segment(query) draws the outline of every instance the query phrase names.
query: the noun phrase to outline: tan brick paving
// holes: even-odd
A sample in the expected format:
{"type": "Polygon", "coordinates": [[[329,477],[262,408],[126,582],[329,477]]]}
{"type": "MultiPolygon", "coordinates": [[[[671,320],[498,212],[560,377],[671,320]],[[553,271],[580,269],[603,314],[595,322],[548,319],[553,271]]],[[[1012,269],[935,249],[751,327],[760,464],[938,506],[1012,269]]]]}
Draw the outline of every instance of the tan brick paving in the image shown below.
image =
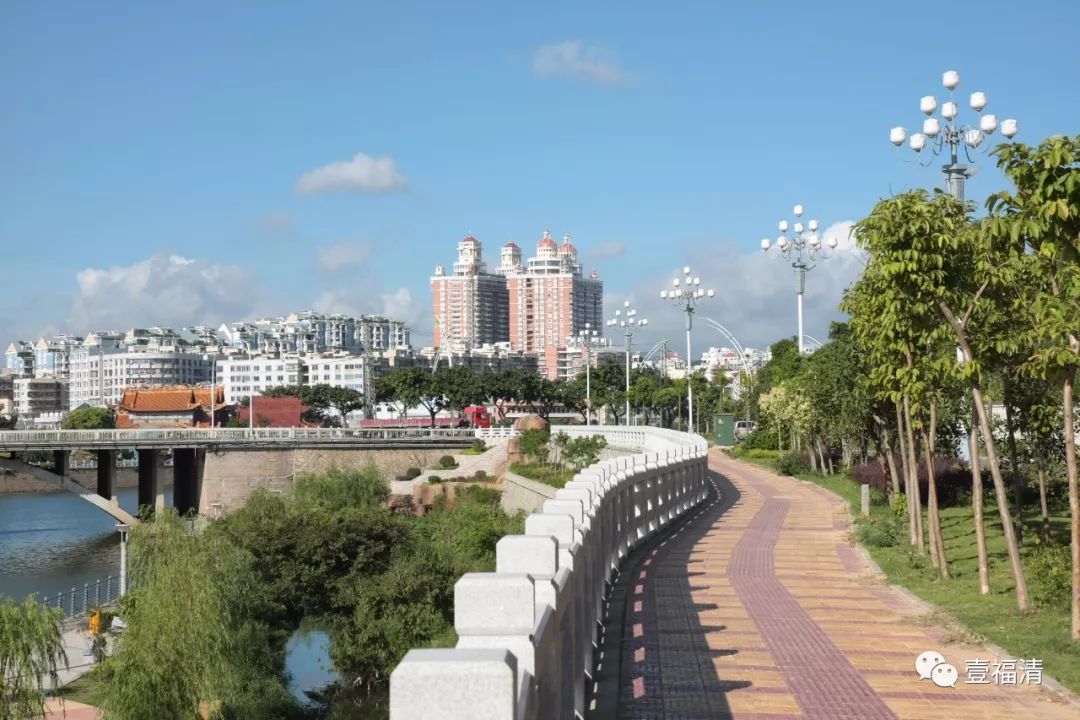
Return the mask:
{"type": "Polygon", "coordinates": [[[710,466],[719,473],[720,501],[650,554],[648,567],[626,616],[620,718],[779,720],[786,718],[976,720],[1036,718],[1078,720],[1080,710],[1039,686],[965,685],[962,665],[966,659],[994,657],[987,648],[947,643],[943,632],[912,621],[923,609],[902,594],[875,581],[864,561],[849,547],[847,512],[842,500],[820,489],[713,453],[710,466]],[[924,650],[937,650],[960,669],[961,678],[955,688],[940,688],[915,674],[914,658],[924,650]]]}

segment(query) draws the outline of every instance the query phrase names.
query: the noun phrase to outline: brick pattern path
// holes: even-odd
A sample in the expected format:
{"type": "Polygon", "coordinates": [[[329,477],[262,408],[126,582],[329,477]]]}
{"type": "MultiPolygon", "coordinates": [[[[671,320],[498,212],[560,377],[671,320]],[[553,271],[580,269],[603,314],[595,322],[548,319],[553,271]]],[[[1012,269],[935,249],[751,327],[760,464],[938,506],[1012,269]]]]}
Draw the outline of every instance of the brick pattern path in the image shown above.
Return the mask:
{"type": "Polygon", "coordinates": [[[995,658],[988,649],[951,642],[944,633],[912,618],[926,611],[902,594],[880,583],[846,538],[850,527],[845,503],[825,490],[713,453],[710,461],[721,498],[648,555],[635,569],[623,636],[619,718],[630,720],[676,719],[683,720],[784,720],[791,718],[870,720],[885,718],[940,720],[1080,719],[1080,709],[1037,687],[964,684],[964,661],[995,658]],[[961,678],[954,688],[940,688],[915,674],[914,659],[925,650],[939,651],[960,670],[961,678]]]}

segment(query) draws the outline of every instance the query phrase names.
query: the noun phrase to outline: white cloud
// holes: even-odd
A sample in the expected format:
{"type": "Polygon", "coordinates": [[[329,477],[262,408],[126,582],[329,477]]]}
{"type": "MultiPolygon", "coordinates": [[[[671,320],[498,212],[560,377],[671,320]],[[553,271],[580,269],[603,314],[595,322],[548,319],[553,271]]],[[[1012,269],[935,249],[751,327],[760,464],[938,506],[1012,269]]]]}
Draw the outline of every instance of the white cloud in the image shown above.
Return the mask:
{"type": "Polygon", "coordinates": [[[371,245],[352,242],[346,242],[320,248],[316,252],[316,263],[320,270],[327,272],[335,272],[347,267],[355,267],[363,265],[371,253],[371,245]]]}
{"type": "Polygon", "coordinates": [[[585,45],[580,41],[566,41],[539,47],[535,52],[533,60],[534,73],[541,77],[561,75],[601,85],[626,85],[632,80],[631,76],[619,66],[611,53],[600,48],[585,45]]]}
{"type": "Polygon", "coordinates": [[[87,268],[77,273],[78,291],[74,299],[71,322],[77,332],[105,329],[124,329],[141,325],[180,326],[196,324],[214,324],[247,316],[252,309],[256,293],[250,273],[246,269],[187,258],[162,252],[128,266],[115,266],[105,269],[87,268]]]}
{"type": "Polygon", "coordinates": [[[599,244],[591,248],[586,254],[589,258],[603,259],[620,257],[625,254],[626,248],[624,244],[616,241],[612,241],[599,244]]]}
{"type": "MultiPolygon", "coordinates": [[[[745,346],[763,348],[782,338],[795,336],[797,332],[796,277],[790,263],[774,253],[711,250],[694,252],[686,259],[703,281],[701,286],[715,288],[716,298],[702,302],[696,313],[693,334],[693,346],[695,358],[709,346],[731,345],[719,332],[708,328],[704,318],[710,318],[726,327],[745,346]]],[[[836,236],[840,244],[831,258],[819,260],[807,274],[804,301],[804,332],[823,342],[827,340],[829,323],[843,317],[837,308],[845,289],[858,278],[864,266],[862,255],[847,237],[851,222],[840,222],[829,226],[822,234],[825,238],[836,236]]],[[[667,338],[681,355],[685,353],[684,315],[674,302],[659,299],[660,290],[671,288],[671,278],[680,277],[682,262],[674,261],[670,269],[654,281],[638,286],[628,298],[634,301],[639,317],[649,318],[649,330],[634,346],[641,347],[667,338]]],[[[605,297],[606,317],[612,314],[616,299],[620,304],[624,298],[605,297]]]]}
{"type": "Polygon", "coordinates": [[[295,188],[299,194],[315,194],[334,191],[387,192],[403,188],[407,185],[405,178],[398,171],[395,160],[389,156],[374,158],[361,152],[356,154],[351,160],[333,162],[306,172],[297,180],[295,188]]]}

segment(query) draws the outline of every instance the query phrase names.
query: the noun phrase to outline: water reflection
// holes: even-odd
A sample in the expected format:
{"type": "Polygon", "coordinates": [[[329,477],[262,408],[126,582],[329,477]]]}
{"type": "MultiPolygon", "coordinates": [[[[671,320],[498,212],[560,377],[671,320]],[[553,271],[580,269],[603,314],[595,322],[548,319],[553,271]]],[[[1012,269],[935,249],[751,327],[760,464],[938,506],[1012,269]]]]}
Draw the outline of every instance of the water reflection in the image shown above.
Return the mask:
{"type": "Polygon", "coordinates": [[[289,691],[307,706],[312,716],[327,720],[381,720],[389,717],[388,694],[385,688],[371,694],[349,686],[342,686],[340,677],[333,667],[329,655],[331,640],[328,632],[315,626],[304,625],[290,637],[286,647],[285,669],[289,679],[289,691]]]}
{"type": "MultiPolygon", "coordinates": [[[[75,495],[64,493],[24,493],[0,494],[0,594],[21,599],[32,592],[44,597],[90,584],[92,593],[94,582],[109,575],[117,577],[119,573],[119,538],[115,530],[115,520],[75,495]]],[[[137,488],[119,489],[117,495],[120,506],[132,513],[137,511],[137,488]]],[[[172,504],[172,491],[170,487],[166,492],[166,504],[172,504]]]]}

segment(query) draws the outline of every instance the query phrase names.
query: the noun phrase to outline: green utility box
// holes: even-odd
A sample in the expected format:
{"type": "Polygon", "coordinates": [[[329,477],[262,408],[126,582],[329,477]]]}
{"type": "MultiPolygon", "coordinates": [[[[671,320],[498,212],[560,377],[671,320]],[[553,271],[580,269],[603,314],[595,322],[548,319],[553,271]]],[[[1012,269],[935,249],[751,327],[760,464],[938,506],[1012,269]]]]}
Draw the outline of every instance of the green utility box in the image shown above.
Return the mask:
{"type": "Polygon", "coordinates": [[[719,414],[715,416],[714,425],[716,444],[720,446],[735,446],[735,423],[733,414],[719,414]]]}

